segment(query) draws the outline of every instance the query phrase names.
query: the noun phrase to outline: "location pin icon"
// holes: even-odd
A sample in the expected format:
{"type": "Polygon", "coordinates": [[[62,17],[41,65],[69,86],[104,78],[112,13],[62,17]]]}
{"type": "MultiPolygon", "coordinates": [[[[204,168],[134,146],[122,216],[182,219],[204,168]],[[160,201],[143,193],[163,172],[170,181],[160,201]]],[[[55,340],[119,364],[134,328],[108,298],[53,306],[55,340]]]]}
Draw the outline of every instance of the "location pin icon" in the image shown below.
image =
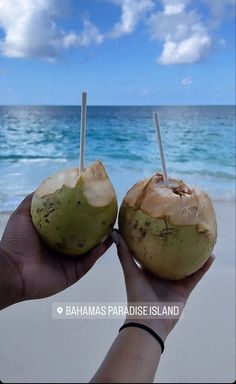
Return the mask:
{"type": "Polygon", "coordinates": [[[57,307],[57,312],[58,314],[62,314],[63,310],[63,308],[61,307],[57,307]]]}

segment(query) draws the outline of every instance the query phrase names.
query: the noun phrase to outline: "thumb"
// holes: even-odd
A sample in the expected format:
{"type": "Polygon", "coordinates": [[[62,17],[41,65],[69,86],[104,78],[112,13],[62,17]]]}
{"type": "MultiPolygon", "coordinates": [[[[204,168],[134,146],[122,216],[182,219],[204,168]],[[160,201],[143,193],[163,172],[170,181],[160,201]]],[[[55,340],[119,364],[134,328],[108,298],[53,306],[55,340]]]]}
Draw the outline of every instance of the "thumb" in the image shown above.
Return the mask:
{"type": "Polygon", "coordinates": [[[111,236],[110,236],[102,243],[101,243],[91,250],[85,254],[80,256],[77,261],[76,265],[77,275],[77,280],[79,279],[87,273],[93,266],[100,257],[109,249],[113,242],[111,236]]]}
{"type": "Polygon", "coordinates": [[[22,214],[30,216],[30,211],[32,198],[33,196],[33,191],[32,193],[25,197],[24,199],[19,205],[16,209],[14,213],[17,214],[22,214]]]}
{"type": "Polygon", "coordinates": [[[127,245],[120,234],[117,230],[113,230],[112,234],[111,235],[114,242],[116,244],[118,256],[124,273],[125,279],[127,279],[137,273],[138,267],[135,262],[133,258],[133,256],[129,250],[127,245]]]}
{"type": "Polygon", "coordinates": [[[193,290],[198,283],[203,277],[209,269],[213,263],[215,259],[215,256],[213,255],[212,254],[209,258],[201,268],[193,274],[185,279],[189,290],[189,293],[193,290]]]}

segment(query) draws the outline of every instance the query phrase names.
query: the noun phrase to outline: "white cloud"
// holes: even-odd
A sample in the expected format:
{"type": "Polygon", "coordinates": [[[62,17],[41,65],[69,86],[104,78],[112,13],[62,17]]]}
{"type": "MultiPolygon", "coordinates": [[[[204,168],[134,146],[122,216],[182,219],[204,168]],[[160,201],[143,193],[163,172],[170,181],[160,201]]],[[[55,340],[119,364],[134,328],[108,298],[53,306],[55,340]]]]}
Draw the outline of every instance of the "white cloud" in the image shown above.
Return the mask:
{"type": "Polygon", "coordinates": [[[181,83],[183,86],[187,86],[192,84],[193,82],[192,77],[189,77],[182,79],[181,83]]]}
{"type": "MultiPolygon", "coordinates": [[[[60,27],[59,18],[65,14],[71,0],[0,0],[0,29],[4,36],[0,40],[0,54],[9,57],[22,58],[35,57],[44,58],[53,61],[60,55],[62,51],[74,47],[86,47],[92,44],[101,44],[107,39],[114,39],[134,32],[141,21],[147,27],[151,38],[161,44],[162,51],[156,61],[160,64],[189,64],[197,62],[206,57],[213,45],[213,29],[217,28],[225,16],[233,15],[235,7],[235,0],[123,0],[105,0],[120,7],[120,20],[113,25],[109,31],[101,32],[91,21],[88,16],[83,18],[83,26],[81,31],[65,31],[60,27]],[[203,18],[198,7],[201,3],[205,4],[209,9],[211,15],[207,20],[203,18]]],[[[217,38],[218,46],[223,46],[227,43],[217,38]]]]}
{"type": "Polygon", "coordinates": [[[225,47],[226,46],[226,42],[225,39],[221,38],[219,40],[219,44],[221,47],[225,47]]]}
{"type": "Polygon", "coordinates": [[[60,54],[63,49],[73,46],[86,46],[93,43],[101,43],[102,37],[99,31],[91,22],[88,18],[83,19],[84,27],[83,31],[79,34],[72,32],[66,34],[55,22],[55,16],[59,16],[63,14],[67,3],[63,0],[58,1],[54,0],[0,0],[0,27],[4,33],[4,37],[0,41],[0,54],[9,57],[19,58],[32,57],[38,57],[53,60],[60,54]]]}
{"type": "Polygon", "coordinates": [[[148,97],[152,95],[153,93],[154,92],[148,89],[144,89],[140,91],[140,95],[144,97],[148,97]]]}
{"type": "Polygon", "coordinates": [[[157,60],[160,64],[189,64],[197,62],[201,60],[207,54],[211,44],[210,36],[192,35],[192,36],[179,42],[169,41],[165,42],[164,45],[163,51],[161,55],[157,60]]]}
{"type": "Polygon", "coordinates": [[[60,32],[51,18],[55,13],[55,3],[44,0],[10,0],[0,0],[0,25],[6,35],[0,42],[0,50],[3,55],[10,57],[23,57],[39,55],[51,57],[55,56],[60,44],[61,32],[60,32]]]}
{"type": "Polygon", "coordinates": [[[161,55],[157,58],[157,62],[161,64],[188,64],[198,62],[206,56],[211,46],[211,38],[207,29],[197,12],[193,10],[187,10],[186,8],[190,1],[184,0],[162,0],[163,10],[155,13],[150,18],[148,22],[152,39],[163,41],[163,49],[161,55]]]}
{"type": "Polygon", "coordinates": [[[235,0],[201,0],[201,2],[206,4],[210,10],[210,11],[214,17],[220,20],[225,17],[234,15],[235,13],[235,0]]]}
{"type": "Polygon", "coordinates": [[[140,20],[144,18],[146,14],[152,10],[155,4],[152,0],[109,0],[112,2],[120,6],[121,8],[121,17],[120,21],[116,23],[111,31],[107,35],[108,38],[117,38],[123,35],[132,33],[135,29],[140,20]]]}
{"type": "Polygon", "coordinates": [[[162,0],[162,4],[164,9],[164,13],[168,15],[176,14],[180,13],[184,10],[186,6],[189,2],[191,0],[162,0]]]}
{"type": "Polygon", "coordinates": [[[93,43],[97,44],[101,44],[103,42],[104,38],[103,36],[95,25],[90,21],[88,17],[85,17],[83,21],[83,29],[82,34],[78,35],[73,32],[70,33],[63,38],[63,44],[65,48],[68,48],[72,46],[88,46],[93,43]]]}

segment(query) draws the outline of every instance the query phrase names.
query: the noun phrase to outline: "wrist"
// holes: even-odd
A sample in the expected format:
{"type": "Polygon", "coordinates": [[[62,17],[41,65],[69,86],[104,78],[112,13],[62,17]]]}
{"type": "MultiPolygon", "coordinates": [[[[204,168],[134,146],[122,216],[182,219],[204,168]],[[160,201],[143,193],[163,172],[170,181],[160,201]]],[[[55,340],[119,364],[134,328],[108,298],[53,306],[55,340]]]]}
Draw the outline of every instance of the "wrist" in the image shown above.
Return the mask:
{"type": "Polygon", "coordinates": [[[23,281],[20,273],[19,268],[16,263],[10,255],[5,251],[1,247],[1,242],[0,245],[0,310],[8,306],[16,303],[23,300],[23,281]]]}
{"type": "Polygon", "coordinates": [[[165,348],[165,344],[161,337],[151,328],[143,324],[135,322],[131,322],[129,323],[125,323],[119,330],[119,332],[123,330],[123,329],[132,328],[137,328],[143,330],[152,336],[152,341],[156,340],[161,350],[161,354],[162,354],[165,348]]]}
{"type": "Polygon", "coordinates": [[[127,317],[124,322],[124,324],[131,323],[129,322],[134,322],[139,323],[145,325],[153,330],[162,340],[165,344],[165,342],[169,333],[168,327],[163,320],[159,319],[154,319],[146,318],[148,319],[140,318],[141,319],[137,318],[127,317]]]}

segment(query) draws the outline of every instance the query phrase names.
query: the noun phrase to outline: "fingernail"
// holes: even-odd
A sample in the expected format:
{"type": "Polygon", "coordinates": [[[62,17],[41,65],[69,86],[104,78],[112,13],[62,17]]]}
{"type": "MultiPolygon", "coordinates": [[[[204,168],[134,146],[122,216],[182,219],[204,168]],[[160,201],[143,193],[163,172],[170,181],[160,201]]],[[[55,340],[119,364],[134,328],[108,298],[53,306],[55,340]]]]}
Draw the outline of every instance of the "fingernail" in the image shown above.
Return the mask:
{"type": "Polygon", "coordinates": [[[115,230],[113,230],[111,234],[111,236],[115,244],[118,246],[119,242],[120,241],[118,232],[115,230]]]}

